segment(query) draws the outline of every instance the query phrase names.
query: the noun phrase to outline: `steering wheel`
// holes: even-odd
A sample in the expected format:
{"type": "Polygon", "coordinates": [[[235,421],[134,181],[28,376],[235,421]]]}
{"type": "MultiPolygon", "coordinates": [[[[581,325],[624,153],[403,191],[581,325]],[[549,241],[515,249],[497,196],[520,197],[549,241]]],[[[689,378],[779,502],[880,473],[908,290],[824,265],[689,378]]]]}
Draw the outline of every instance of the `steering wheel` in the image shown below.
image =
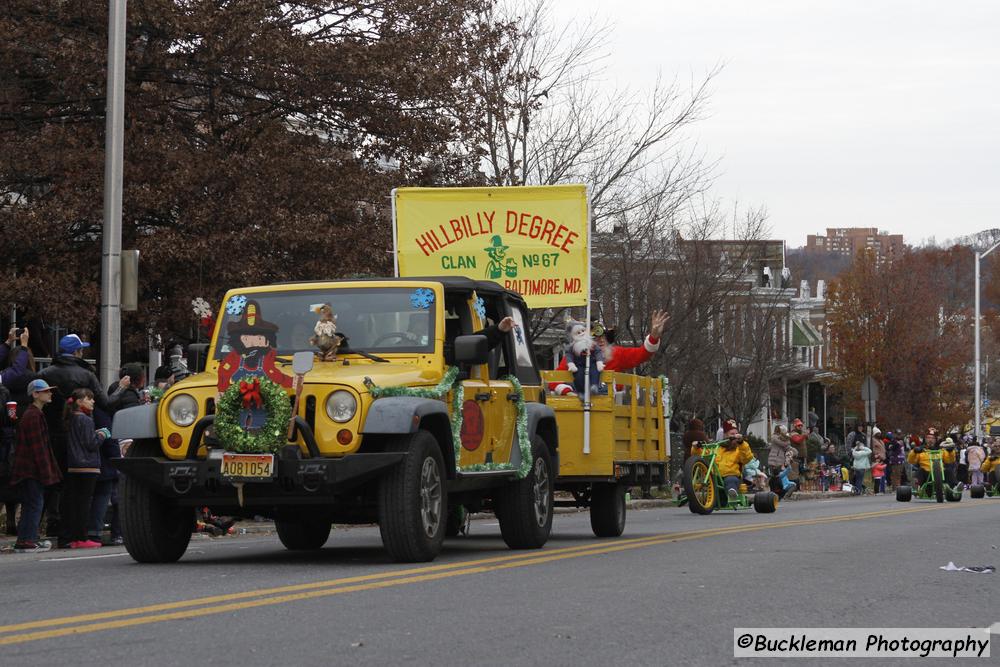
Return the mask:
{"type": "Polygon", "coordinates": [[[379,344],[384,341],[396,338],[416,343],[417,339],[414,334],[407,332],[389,332],[378,337],[371,345],[371,347],[379,347],[379,344]]]}

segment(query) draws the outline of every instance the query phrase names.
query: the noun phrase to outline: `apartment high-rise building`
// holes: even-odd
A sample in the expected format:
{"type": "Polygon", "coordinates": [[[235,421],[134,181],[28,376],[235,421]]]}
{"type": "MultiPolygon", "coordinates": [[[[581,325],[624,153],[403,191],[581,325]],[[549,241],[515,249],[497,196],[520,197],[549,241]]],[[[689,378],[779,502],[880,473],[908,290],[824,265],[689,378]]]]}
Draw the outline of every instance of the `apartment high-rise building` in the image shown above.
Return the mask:
{"type": "Polygon", "coordinates": [[[877,263],[881,263],[901,255],[904,249],[903,236],[899,234],[880,233],[877,228],[826,228],[826,235],[808,235],[806,247],[807,252],[822,252],[846,255],[852,257],[863,249],[871,249],[875,254],[877,263]]]}

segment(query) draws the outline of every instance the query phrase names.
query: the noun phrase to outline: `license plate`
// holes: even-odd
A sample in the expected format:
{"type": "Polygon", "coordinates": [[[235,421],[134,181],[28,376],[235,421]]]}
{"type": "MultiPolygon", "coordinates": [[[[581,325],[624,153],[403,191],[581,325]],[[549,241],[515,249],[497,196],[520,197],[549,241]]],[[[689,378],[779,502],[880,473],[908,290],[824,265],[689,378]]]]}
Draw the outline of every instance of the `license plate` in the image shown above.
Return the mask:
{"type": "Polygon", "coordinates": [[[221,476],[232,478],[257,479],[268,479],[273,477],[274,456],[269,454],[245,454],[223,453],[221,476]]]}

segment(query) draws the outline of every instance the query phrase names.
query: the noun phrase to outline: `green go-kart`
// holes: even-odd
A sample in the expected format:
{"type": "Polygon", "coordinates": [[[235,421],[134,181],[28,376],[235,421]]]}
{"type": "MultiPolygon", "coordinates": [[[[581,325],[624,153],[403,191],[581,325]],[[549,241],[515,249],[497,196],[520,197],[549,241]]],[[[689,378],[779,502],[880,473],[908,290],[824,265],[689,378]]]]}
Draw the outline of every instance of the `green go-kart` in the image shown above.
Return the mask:
{"type": "Polygon", "coordinates": [[[739,493],[735,499],[728,496],[722,476],[719,472],[716,460],[718,449],[723,443],[716,442],[703,445],[701,455],[693,455],[685,461],[683,473],[683,484],[687,505],[692,513],[701,514],[709,514],[716,510],[744,510],[752,508],[758,513],[772,513],[776,511],[779,502],[777,494],[771,492],[739,493]]]}
{"type": "MultiPolygon", "coordinates": [[[[954,488],[944,481],[944,477],[942,456],[944,450],[928,450],[930,462],[930,468],[927,481],[916,488],[916,499],[933,500],[941,504],[946,500],[950,502],[961,502],[962,494],[961,488],[954,488]]],[[[900,502],[908,502],[914,497],[913,488],[909,486],[898,486],[896,490],[896,499],[900,502]]]]}

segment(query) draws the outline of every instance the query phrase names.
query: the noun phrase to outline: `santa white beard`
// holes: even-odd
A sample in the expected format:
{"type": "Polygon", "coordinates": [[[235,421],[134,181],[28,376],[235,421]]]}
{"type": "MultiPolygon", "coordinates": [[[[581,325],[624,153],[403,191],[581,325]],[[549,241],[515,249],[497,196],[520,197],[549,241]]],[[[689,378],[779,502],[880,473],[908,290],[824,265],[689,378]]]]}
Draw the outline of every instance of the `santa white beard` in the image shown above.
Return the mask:
{"type": "Polygon", "coordinates": [[[575,340],[572,344],[571,349],[575,355],[582,355],[586,354],[591,350],[593,343],[593,339],[584,337],[575,340]]]}

